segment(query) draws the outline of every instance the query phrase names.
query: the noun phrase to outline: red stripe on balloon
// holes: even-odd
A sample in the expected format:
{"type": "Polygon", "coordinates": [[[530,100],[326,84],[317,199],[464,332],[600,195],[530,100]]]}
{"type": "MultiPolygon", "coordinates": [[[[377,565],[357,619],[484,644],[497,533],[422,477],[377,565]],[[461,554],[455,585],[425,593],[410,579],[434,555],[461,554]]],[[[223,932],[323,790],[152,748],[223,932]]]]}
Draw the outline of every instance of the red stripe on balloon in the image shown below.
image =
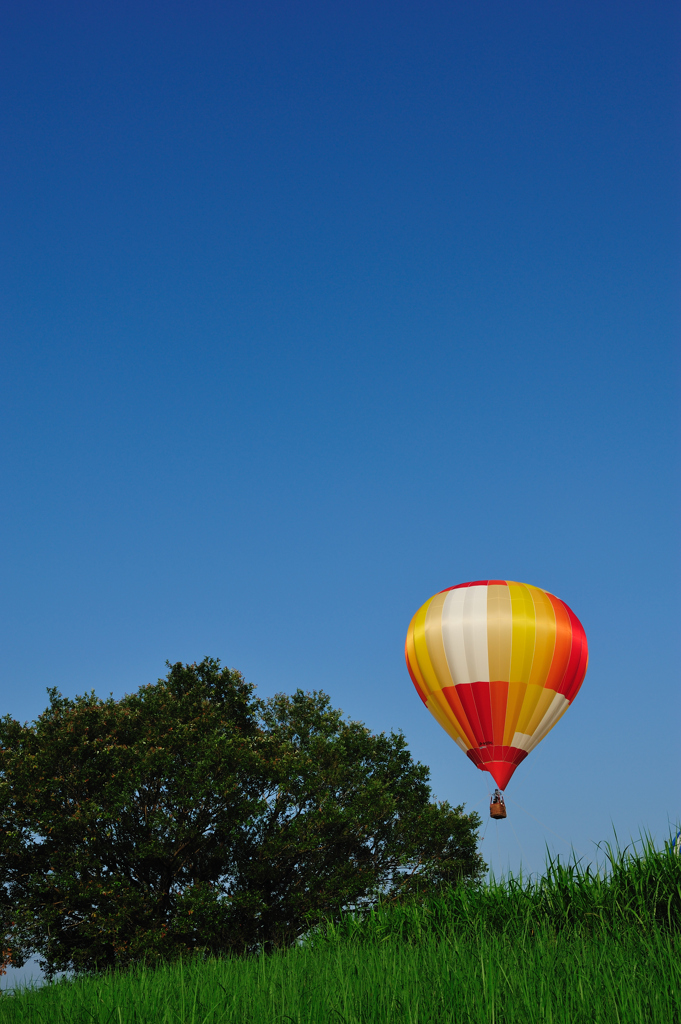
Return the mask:
{"type": "Polygon", "coordinates": [[[480,580],[460,584],[445,589],[449,590],[472,587],[475,586],[500,585],[508,586],[507,581],[503,580],[480,580]]]}
{"type": "Polygon", "coordinates": [[[492,718],[492,725],[493,733],[492,737],[494,744],[502,744],[505,727],[508,696],[509,684],[507,681],[491,681],[489,685],[490,687],[492,718]]]}
{"type": "Polygon", "coordinates": [[[489,724],[486,735],[483,723],[481,721],[475,697],[472,688],[475,684],[461,684],[455,687],[456,693],[460,700],[474,736],[475,742],[478,746],[492,740],[491,721],[491,711],[489,717],[489,724]]]}
{"type": "Polygon", "coordinates": [[[490,684],[489,682],[479,681],[468,684],[461,684],[461,686],[470,686],[473,697],[483,732],[483,742],[489,743],[493,743],[494,736],[490,684]]]}
{"type": "Polygon", "coordinates": [[[585,632],[579,620],[566,603],[562,602],[569,616],[572,632],[572,641],[569,659],[565,673],[556,691],[564,696],[570,701],[579,689],[585,673],[585,662],[587,647],[585,632]],[[583,664],[584,668],[580,676],[580,668],[583,664]]]}
{"type": "Polygon", "coordinates": [[[577,671],[572,685],[569,692],[566,695],[568,700],[572,702],[579,691],[583,682],[586,673],[588,660],[588,648],[585,634],[583,633],[581,655],[577,671]]]}
{"type": "Polygon", "coordinates": [[[518,765],[526,758],[527,752],[521,749],[510,746],[490,746],[478,750],[472,749],[467,752],[467,756],[480,769],[490,772],[500,789],[505,789],[518,765]]]}

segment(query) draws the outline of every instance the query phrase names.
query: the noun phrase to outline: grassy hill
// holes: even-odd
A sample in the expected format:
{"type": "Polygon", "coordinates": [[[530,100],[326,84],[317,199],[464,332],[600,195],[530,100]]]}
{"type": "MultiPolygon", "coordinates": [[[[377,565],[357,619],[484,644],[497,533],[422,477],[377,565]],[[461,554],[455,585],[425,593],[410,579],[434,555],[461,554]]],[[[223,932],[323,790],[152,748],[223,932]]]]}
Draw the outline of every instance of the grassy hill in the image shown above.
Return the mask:
{"type": "Polygon", "coordinates": [[[347,1024],[612,1024],[666,1024],[681,1020],[681,859],[669,850],[657,851],[648,843],[636,854],[610,851],[607,869],[598,873],[573,865],[550,864],[542,878],[530,882],[509,878],[479,888],[444,891],[421,904],[382,905],[364,917],[349,915],[312,935],[296,948],[256,957],[175,964],[161,968],[65,981],[0,999],[0,1024],[61,1022],[110,1024],[254,1024],[343,1022],[347,1024]]]}

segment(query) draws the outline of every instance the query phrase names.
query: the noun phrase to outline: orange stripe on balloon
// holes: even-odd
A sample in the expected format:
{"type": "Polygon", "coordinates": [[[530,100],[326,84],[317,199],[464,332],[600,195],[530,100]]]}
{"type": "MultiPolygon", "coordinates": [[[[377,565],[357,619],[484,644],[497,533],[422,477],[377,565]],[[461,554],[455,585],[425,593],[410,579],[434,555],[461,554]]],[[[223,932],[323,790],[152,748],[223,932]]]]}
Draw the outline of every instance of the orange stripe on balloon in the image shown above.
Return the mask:
{"type": "Polygon", "coordinates": [[[572,642],[572,628],[569,615],[563,602],[547,591],[547,596],[553,606],[556,622],[556,632],[554,653],[545,684],[547,688],[558,692],[568,664],[572,642]]]}
{"type": "Polygon", "coordinates": [[[459,729],[443,696],[440,690],[437,695],[437,701],[433,696],[429,697],[427,706],[429,711],[447,733],[459,744],[466,750],[471,746],[466,737],[459,729]]]}
{"type": "Polygon", "coordinates": [[[461,731],[471,746],[477,746],[478,742],[476,738],[475,732],[471,725],[456,689],[454,686],[448,686],[443,688],[442,692],[461,731]]]}

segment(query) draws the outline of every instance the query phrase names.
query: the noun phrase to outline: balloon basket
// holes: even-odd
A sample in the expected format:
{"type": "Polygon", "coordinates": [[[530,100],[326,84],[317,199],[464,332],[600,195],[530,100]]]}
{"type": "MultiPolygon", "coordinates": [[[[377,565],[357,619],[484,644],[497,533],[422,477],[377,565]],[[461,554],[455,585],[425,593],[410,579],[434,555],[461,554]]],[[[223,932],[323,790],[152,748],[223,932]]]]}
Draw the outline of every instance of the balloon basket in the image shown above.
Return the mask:
{"type": "Polygon", "coordinates": [[[507,817],[507,813],[504,799],[502,794],[497,790],[496,790],[490,802],[490,817],[493,819],[504,819],[507,817]]]}

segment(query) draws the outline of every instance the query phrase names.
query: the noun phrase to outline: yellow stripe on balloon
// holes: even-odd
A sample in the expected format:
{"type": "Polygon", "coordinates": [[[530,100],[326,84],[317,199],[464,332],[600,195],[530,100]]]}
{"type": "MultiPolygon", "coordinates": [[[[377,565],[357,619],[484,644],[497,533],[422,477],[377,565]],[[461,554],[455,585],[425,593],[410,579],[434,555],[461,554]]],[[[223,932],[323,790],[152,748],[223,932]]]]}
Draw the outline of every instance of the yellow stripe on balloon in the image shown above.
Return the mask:
{"type": "Polygon", "coordinates": [[[541,742],[562,717],[570,705],[570,703],[562,694],[556,694],[553,702],[540,726],[532,735],[531,744],[529,748],[531,750],[540,742],[541,742]]]}
{"type": "Polygon", "coordinates": [[[471,744],[463,733],[459,733],[456,722],[450,708],[447,716],[431,695],[428,700],[427,707],[441,726],[460,747],[465,751],[471,748],[471,744]]]}
{"type": "Polygon", "coordinates": [[[535,586],[527,585],[535,607],[535,647],[531,671],[528,680],[530,684],[539,684],[544,685],[548,676],[555,648],[556,634],[556,615],[552,604],[546,593],[535,586]]]}
{"type": "Polygon", "coordinates": [[[516,681],[509,683],[506,717],[503,736],[503,744],[508,746],[512,745],[517,723],[527,687],[527,683],[516,681]]]}
{"type": "Polygon", "coordinates": [[[427,693],[430,694],[440,689],[439,682],[434,671],[428,651],[425,636],[425,621],[427,610],[434,598],[430,598],[418,611],[413,618],[413,640],[416,659],[421,673],[424,679],[427,693]]]}
{"type": "Polygon", "coordinates": [[[523,731],[533,736],[541,724],[552,703],[555,696],[555,691],[545,688],[541,688],[539,698],[523,731]]]}
{"type": "Polygon", "coordinates": [[[416,678],[423,691],[424,695],[427,697],[429,692],[427,685],[420,670],[416,656],[414,641],[414,622],[416,615],[411,620],[408,630],[406,644],[407,656],[411,670],[416,678]]]}
{"type": "Polygon", "coordinates": [[[413,621],[413,638],[415,654],[421,674],[425,682],[425,689],[429,696],[428,706],[437,705],[446,719],[450,722],[452,727],[462,736],[463,731],[453,715],[452,710],[442,691],[440,682],[431,660],[426,637],[426,619],[429,608],[433,600],[440,595],[436,595],[424,604],[415,615],[413,621]]]}
{"type": "Polygon", "coordinates": [[[507,745],[512,745],[525,696],[534,653],[535,627],[535,615],[534,604],[526,585],[508,581],[508,588],[512,611],[512,638],[510,668],[510,678],[503,743],[507,745]]]}
{"type": "Polygon", "coordinates": [[[487,632],[489,667],[489,677],[491,681],[510,681],[513,618],[511,599],[508,586],[494,584],[487,587],[487,632]]]}
{"type": "Polygon", "coordinates": [[[519,583],[509,582],[508,586],[512,605],[512,643],[510,681],[528,683],[534,655],[535,633],[535,606],[527,586],[519,583]]]}
{"type": "Polygon", "coordinates": [[[525,693],[522,705],[516,726],[516,731],[525,734],[530,735],[529,724],[535,709],[544,691],[544,687],[539,684],[528,684],[525,693]]]}
{"type": "Polygon", "coordinates": [[[431,599],[425,616],[424,631],[426,643],[432,666],[441,688],[454,684],[447,661],[442,636],[442,611],[447,592],[445,591],[436,595],[431,599]]]}
{"type": "Polygon", "coordinates": [[[535,612],[535,640],[533,660],[528,679],[528,684],[516,725],[516,731],[531,736],[534,715],[543,693],[555,646],[556,622],[552,604],[543,592],[534,587],[527,585],[527,589],[533,601],[535,612]]]}

